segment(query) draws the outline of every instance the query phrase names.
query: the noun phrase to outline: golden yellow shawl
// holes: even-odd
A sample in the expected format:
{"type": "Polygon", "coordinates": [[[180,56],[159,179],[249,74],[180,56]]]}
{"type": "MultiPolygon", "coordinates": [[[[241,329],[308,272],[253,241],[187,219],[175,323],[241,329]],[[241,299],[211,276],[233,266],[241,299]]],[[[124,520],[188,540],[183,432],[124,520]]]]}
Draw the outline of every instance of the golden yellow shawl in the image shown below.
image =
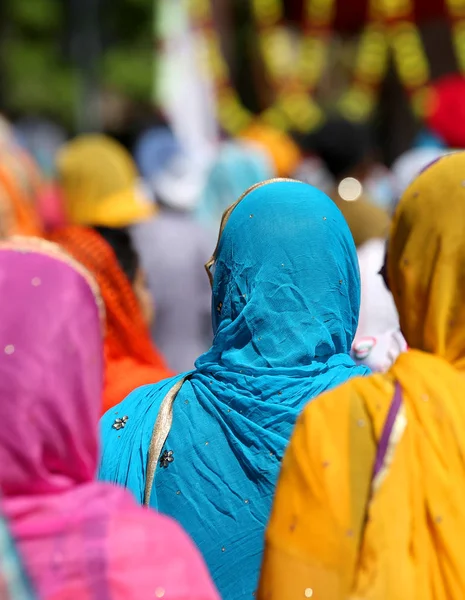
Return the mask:
{"type": "Polygon", "coordinates": [[[465,152],[444,157],[424,172],[406,191],[394,219],[388,251],[388,272],[404,335],[412,349],[401,355],[388,374],[353,380],[309,403],[299,421],[285,458],[266,539],[266,549],[258,598],[262,600],[293,600],[308,598],[331,600],[461,600],[465,599],[465,348],[465,152]],[[389,436],[381,472],[374,478],[374,465],[397,383],[402,391],[402,403],[389,436]]]}

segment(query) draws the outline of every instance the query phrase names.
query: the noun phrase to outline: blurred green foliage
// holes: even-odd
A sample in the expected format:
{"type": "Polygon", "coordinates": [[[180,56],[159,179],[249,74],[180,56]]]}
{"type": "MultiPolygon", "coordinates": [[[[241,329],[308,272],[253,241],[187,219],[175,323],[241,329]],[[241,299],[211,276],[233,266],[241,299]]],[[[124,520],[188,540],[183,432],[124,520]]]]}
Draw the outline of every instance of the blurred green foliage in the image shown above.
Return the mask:
{"type": "Polygon", "coordinates": [[[111,87],[127,95],[134,100],[146,101],[150,99],[152,87],[154,51],[153,16],[155,4],[154,0],[107,0],[107,4],[104,8],[105,33],[106,37],[102,65],[102,78],[104,85],[111,87]]]}
{"type": "MultiPolygon", "coordinates": [[[[1,93],[2,103],[7,110],[16,114],[33,113],[44,113],[59,119],[72,128],[77,96],[77,79],[70,52],[70,41],[73,24],[70,17],[70,0],[2,0],[0,31],[1,38],[0,45],[2,76],[3,83],[1,93]]],[[[114,89],[135,100],[149,101],[152,87],[153,67],[153,38],[152,31],[154,0],[101,0],[100,21],[100,36],[102,43],[102,56],[98,67],[100,80],[103,87],[114,89]]]]}

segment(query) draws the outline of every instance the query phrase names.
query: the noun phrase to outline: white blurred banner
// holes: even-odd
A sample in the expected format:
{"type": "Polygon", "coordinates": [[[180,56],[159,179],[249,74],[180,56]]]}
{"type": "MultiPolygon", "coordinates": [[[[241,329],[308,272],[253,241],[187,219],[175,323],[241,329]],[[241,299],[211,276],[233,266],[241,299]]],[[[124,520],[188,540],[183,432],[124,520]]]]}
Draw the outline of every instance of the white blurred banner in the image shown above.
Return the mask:
{"type": "Polygon", "coordinates": [[[154,16],[155,38],[158,43],[155,50],[158,54],[155,59],[154,101],[161,110],[170,124],[174,133],[184,146],[189,155],[202,167],[209,163],[214,153],[219,134],[216,118],[214,90],[207,70],[200,60],[201,40],[193,30],[189,22],[187,0],[155,0],[156,12],[154,16]]]}

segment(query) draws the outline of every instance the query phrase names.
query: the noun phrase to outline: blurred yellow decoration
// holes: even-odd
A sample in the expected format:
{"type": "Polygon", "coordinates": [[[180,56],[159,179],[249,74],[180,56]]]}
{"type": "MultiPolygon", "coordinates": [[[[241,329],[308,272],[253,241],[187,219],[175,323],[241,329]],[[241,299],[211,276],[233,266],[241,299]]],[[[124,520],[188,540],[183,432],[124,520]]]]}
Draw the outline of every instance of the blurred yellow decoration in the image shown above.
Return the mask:
{"type": "Polygon", "coordinates": [[[430,96],[430,87],[424,87],[417,90],[412,94],[411,99],[412,106],[414,114],[421,118],[425,116],[426,110],[430,96]]]}
{"type": "Polygon", "coordinates": [[[427,84],[430,76],[427,58],[423,50],[422,41],[417,28],[413,23],[403,22],[392,27],[390,34],[391,41],[394,51],[397,68],[401,81],[405,84],[408,89],[414,89],[423,86],[427,84]]]}
{"type": "Polygon", "coordinates": [[[210,0],[198,0],[195,2],[191,2],[189,7],[191,16],[194,20],[198,20],[207,18],[210,14],[210,0]]]}
{"type": "Polygon", "coordinates": [[[409,96],[414,113],[419,117],[424,115],[424,103],[425,93],[430,80],[430,71],[427,57],[419,31],[414,22],[414,11],[413,0],[382,0],[385,19],[387,24],[388,40],[393,52],[396,68],[400,79],[409,96]]]}
{"type": "Polygon", "coordinates": [[[245,108],[230,79],[229,70],[222,53],[218,36],[213,23],[210,0],[188,0],[189,13],[195,33],[202,34],[198,41],[199,58],[213,80],[216,94],[218,117],[220,123],[224,130],[231,135],[236,135],[253,122],[256,116],[245,108]]]}
{"type": "Polygon", "coordinates": [[[388,54],[389,50],[383,11],[382,0],[370,0],[369,9],[369,21],[360,38],[353,75],[353,82],[347,91],[343,94],[338,106],[342,115],[350,120],[362,122],[368,119],[374,109],[378,95],[379,87],[385,76],[388,63],[388,54]]]}
{"type": "MultiPolygon", "coordinates": [[[[244,106],[231,81],[228,67],[222,53],[218,36],[214,27],[210,0],[189,0],[190,14],[194,27],[201,36],[199,49],[203,61],[213,80],[217,96],[219,122],[224,130],[234,136],[258,119],[281,130],[293,129],[309,133],[323,123],[326,115],[314,99],[314,92],[327,67],[336,0],[305,0],[305,19],[302,36],[293,41],[290,32],[281,25],[284,15],[283,0],[250,0],[257,26],[260,47],[270,82],[275,90],[275,103],[260,115],[255,115],[244,106]]],[[[375,108],[380,85],[386,73],[389,51],[393,51],[395,64],[401,81],[409,95],[413,111],[420,117],[424,112],[424,100],[430,78],[429,66],[419,31],[413,20],[413,0],[370,0],[368,22],[360,38],[351,84],[338,103],[338,109],[346,118],[357,121],[366,121],[375,108]]],[[[455,40],[462,69],[465,73],[465,0],[446,0],[456,20],[455,40]]]]}
{"type": "Polygon", "coordinates": [[[275,23],[280,20],[283,16],[282,6],[279,0],[253,0],[253,6],[255,13],[259,17],[260,21],[268,26],[275,23]]]}
{"type": "Polygon", "coordinates": [[[336,0],[306,0],[303,26],[304,32],[296,41],[292,41],[290,32],[280,25],[284,13],[283,3],[277,0],[252,0],[251,4],[253,13],[257,26],[260,47],[270,82],[275,90],[276,102],[272,112],[267,113],[266,118],[267,122],[276,126],[282,126],[283,118],[287,126],[304,132],[312,130],[321,124],[324,118],[324,113],[311,97],[327,66],[328,52],[331,39],[331,27],[335,13],[336,0]]]}
{"type": "Polygon", "coordinates": [[[452,33],[456,55],[459,68],[462,74],[465,74],[465,0],[446,0],[446,2],[452,22],[452,33]]]}
{"type": "Polygon", "coordinates": [[[387,20],[396,19],[402,17],[409,17],[411,14],[411,4],[410,0],[384,0],[384,14],[387,20]]]}

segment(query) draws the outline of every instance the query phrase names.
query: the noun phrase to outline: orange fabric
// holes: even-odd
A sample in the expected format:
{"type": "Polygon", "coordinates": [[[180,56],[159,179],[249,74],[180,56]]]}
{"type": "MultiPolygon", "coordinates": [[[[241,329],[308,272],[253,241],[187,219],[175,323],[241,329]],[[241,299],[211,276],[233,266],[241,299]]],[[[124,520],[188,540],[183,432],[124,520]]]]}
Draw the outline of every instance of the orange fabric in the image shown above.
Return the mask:
{"type": "Polygon", "coordinates": [[[6,227],[6,235],[41,236],[43,234],[39,218],[35,210],[33,205],[25,195],[19,184],[15,180],[13,172],[2,165],[0,168],[0,186],[1,200],[7,204],[9,226],[6,227]]]}
{"type": "Polygon", "coordinates": [[[11,175],[25,199],[30,205],[35,205],[37,198],[41,192],[43,184],[42,175],[37,164],[31,156],[20,147],[12,146],[6,151],[2,152],[1,159],[1,163],[11,175]]]}
{"type": "Polygon", "coordinates": [[[465,220],[465,151],[443,157],[427,169],[406,189],[394,216],[387,258],[389,284],[399,313],[401,328],[411,349],[401,355],[386,374],[351,380],[308,403],[297,425],[283,463],[269,526],[258,600],[291,600],[308,597],[341,600],[463,600],[465,596],[465,512],[462,505],[465,494],[465,301],[465,239],[462,231],[465,220]],[[402,402],[382,439],[397,382],[402,390],[402,402]],[[380,449],[380,458],[375,474],[375,451],[380,449]]]}
{"type": "Polygon", "coordinates": [[[279,177],[289,177],[295,172],[302,158],[301,153],[297,145],[290,136],[283,132],[261,123],[256,122],[241,133],[240,137],[259,146],[266,151],[267,151],[274,165],[276,172],[279,177]]]}
{"type": "Polygon", "coordinates": [[[152,344],[148,328],[145,323],[137,300],[130,283],[122,270],[110,245],[94,230],[78,226],[69,226],[56,231],[50,236],[51,240],[59,244],[93,274],[99,286],[106,310],[105,363],[104,412],[124,399],[131,391],[143,385],[157,382],[172,375],[166,366],[164,359],[152,344]]]}

